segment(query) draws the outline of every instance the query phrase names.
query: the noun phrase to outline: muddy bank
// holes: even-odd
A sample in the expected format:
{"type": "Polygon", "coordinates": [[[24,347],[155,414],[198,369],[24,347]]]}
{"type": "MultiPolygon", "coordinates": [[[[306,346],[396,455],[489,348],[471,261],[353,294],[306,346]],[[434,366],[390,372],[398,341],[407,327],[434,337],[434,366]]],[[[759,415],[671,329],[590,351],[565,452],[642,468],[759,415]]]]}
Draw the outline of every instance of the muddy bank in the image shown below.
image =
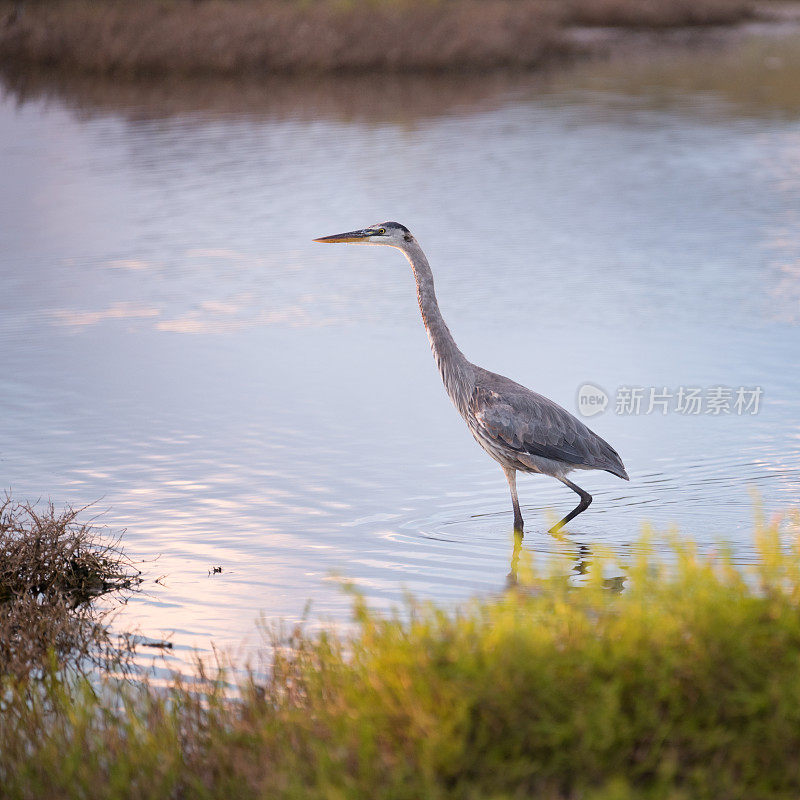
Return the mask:
{"type": "Polygon", "coordinates": [[[616,55],[650,57],[677,47],[684,48],[720,48],[740,45],[756,38],[778,42],[796,36],[800,29],[800,3],[793,0],[768,0],[752,3],[740,18],[728,23],[710,23],[706,25],[646,26],[611,24],[577,24],[569,26],[564,32],[565,40],[575,49],[584,54],[594,54],[605,55],[611,51],[616,55]]]}

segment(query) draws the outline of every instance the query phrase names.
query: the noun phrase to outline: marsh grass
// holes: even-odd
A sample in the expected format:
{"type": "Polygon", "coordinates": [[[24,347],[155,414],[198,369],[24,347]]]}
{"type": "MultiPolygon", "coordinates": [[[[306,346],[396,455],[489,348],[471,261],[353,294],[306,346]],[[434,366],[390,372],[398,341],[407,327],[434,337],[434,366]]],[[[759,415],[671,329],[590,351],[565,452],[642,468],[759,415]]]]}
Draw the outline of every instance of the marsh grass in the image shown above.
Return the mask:
{"type": "Polygon", "coordinates": [[[94,666],[122,665],[129,656],[129,646],[108,631],[107,619],[113,607],[109,604],[97,605],[97,598],[108,595],[118,596],[138,585],[139,573],[126,556],[118,538],[106,538],[93,524],[79,520],[80,512],[70,508],[58,513],[51,503],[43,508],[17,503],[7,496],[0,504],[0,674],[12,674],[21,677],[42,672],[55,666],[81,670],[94,666]]]}
{"type": "Polygon", "coordinates": [[[626,798],[796,798],[800,792],[800,530],[796,517],[757,525],[755,564],[739,566],[723,551],[702,555],[694,544],[674,538],[666,551],[641,543],[626,566],[627,588],[621,595],[604,588],[605,559],[600,554],[580,587],[566,581],[567,562],[543,569],[521,561],[515,590],[448,610],[413,601],[389,618],[372,613],[362,599],[355,599],[356,633],[344,639],[328,632],[311,635],[295,628],[275,650],[269,678],[245,676],[233,700],[224,673],[199,672],[193,682],[176,681],[165,691],[147,685],[108,683],[103,691],[89,691],[84,684],[48,678],[32,693],[21,683],[7,683],[0,727],[0,781],[5,797],[184,798],[520,798],[619,800],[626,798]]]}
{"type": "Polygon", "coordinates": [[[0,0],[0,63],[18,71],[26,65],[49,66],[96,74],[137,75],[215,74],[222,75],[345,72],[428,72],[530,68],[575,50],[563,31],[570,25],[617,25],[629,27],[666,27],[733,23],[746,17],[752,8],[749,0],[202,0],[139,0],[130,3],[119,0],[0,0]]]}
{"type": "Polygon", "coordinates": [[[24,64],[53,65],[85,72],[128,75],[203,74],[228,75],[270,73],[388,71],[430,71],[494,67],[529,67],[539,62],[557,38],[550,9],[537,0],[479,0],[354,3],[343,0],[292,2],[281,0],[208,0],[204,2],[144,0],[135,3],[56,0],[46,3],[31,3],[12,23],[0,27],[0,58],[7,66],[18,68],[24,64]]]}

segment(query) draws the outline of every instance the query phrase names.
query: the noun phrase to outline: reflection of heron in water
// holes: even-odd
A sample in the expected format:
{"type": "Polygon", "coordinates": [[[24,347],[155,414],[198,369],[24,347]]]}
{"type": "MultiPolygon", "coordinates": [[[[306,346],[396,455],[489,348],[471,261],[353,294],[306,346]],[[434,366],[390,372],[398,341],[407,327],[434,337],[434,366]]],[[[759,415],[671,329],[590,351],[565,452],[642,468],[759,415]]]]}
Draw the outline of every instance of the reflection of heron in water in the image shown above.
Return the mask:
{"type": "MultiPolygon", "coordinates": [[[[592,552],[590,546],[586,544],[578,544],[574,557],[575,561],[572,571],[572,577],[588,575],[592,566],[592,552]]],[[[627,579],[627,575],[623,574],[613,575],[602,578],[603,587],[613,593],[620,593],[625,589],[624,584],[627,579]]]]}
{"type": "MultiPolygon", "coordinates": [[[[574,552],[570,553],[569,560],[573,562],[570,574],[563,574],[563,580],[568,582],[579,577],[588,575],[592,564],[592,551],[589,545],[583,543],[579,543],[574,546],[574,552]]],[[[515,530],[514,535],[514,542],[510,565],[510,570],[506,578],[506,585],[509,590],[519,586],[519,563],[522,551],[523,532],[515,530]]],[[[624,573],[603,578],[603,587],[612,593],[619,594],[624,590],[627,577],[624,573]]],[[[568,540],[562,539],[569,546],[573,544],[568,540]]]]}
{"type": "Polygon", "coordinates": [[[416,281],[419,304],[434,356],[448,394],[476,440],[503,468],[511,490],[515,530],[522,532],[523,524],[516,488],[516,472],[539,473],[555,477],[579,495],[580,503],[550,530],[555,534],[568,522],[587,508],[592,500],[591,495],[565,477],[575,469],[600,469],[629,480],[624,465],[614,449],[572,415],[552,401],[500,375],[488,371],[469,362],[459,349],[441,315],[435,294],[431,268],[420,246],[407,228],[395,222],[384,222],[368,228],[321,238],[314,241],[332,243],[341,242],[392,246],[402,251],[411,264],[416,281]]]}

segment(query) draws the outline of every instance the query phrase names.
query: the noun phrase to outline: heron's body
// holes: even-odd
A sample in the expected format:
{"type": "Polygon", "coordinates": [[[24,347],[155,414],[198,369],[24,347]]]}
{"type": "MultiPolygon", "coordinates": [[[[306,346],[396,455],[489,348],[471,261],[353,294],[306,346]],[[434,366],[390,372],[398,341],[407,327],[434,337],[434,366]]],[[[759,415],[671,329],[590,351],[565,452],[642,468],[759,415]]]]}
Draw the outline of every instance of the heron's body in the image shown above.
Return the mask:
{"type": "Polygon", "coordinates": [[[554,533],[591,503],[591,496],[566,478],[567,473],[577,469],[607,471],[628,481],[624,465],[615,450],[570,413],[552,401],[503,376],[491,372],[469,362],[459,349],[441,315],[436,298],[432,273],[424,253],[408,229],[397,223],[388,222],[366,229],[324,238],[317,241],[381,244],[397,247],[405,254],[414,271],[421,314],[446,391],[480,446],[502,466],[512,493],[515,528],[522,531],[523,523],[516,492],[516,472],[539,473],[557,478],[580,495],[580,504],[553,528],[554,533]]]}

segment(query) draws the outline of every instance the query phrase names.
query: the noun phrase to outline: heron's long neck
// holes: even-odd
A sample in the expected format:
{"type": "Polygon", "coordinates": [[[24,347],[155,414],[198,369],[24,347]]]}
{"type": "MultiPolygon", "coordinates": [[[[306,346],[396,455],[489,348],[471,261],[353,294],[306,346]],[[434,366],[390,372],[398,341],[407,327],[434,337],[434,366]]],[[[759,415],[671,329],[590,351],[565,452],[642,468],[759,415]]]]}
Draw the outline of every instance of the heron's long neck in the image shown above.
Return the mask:
{"type": "Polygon", "coordinates": [[[473,389],[474,378],[472,365],[465,357],[456,344],[441,314],[435,294],[432,271],[425,255],[417,243],[413,240],[403,250],[412,267],[416,281],[418,300],[423,322],[428,335],[435,360],[448,394],[459,411],[463,413],[473,389]]]}

